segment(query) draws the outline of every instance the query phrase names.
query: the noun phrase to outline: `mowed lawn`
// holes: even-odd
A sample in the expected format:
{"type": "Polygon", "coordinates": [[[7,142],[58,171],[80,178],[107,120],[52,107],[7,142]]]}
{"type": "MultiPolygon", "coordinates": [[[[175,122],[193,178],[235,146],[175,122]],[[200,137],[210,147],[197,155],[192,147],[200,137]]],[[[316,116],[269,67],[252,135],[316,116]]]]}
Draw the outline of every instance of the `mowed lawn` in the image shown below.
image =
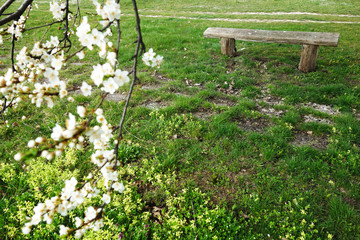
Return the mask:
{"type": "MultiPolygon", "coordinates": [[[[360,1],[285,1],[281,0],[265,1],[228,0],[224,1],[182,1],[138,0],[145,45],[164,57],[164,64],[158,69],[151,69],[140,63],[140,78],[131,101],[120,151],[122,166],[119,171],[126,188],[124,194],[115,195],[106,210],[105,226],[100,232],[88,232],[86,239],[117,239],[120,235],[128,239],[360,239],[360,87],[360,1]],[[219,39],[204,39],[203,32],[209,27],[226,27],[251,29],[340,33],[339,47],[320,47],[316,72],[302,73],[297,68],[300,58],[301,46],[269,43],[236,42],[239,56],[232,58],[221,55],[219,39]]],[[[29,236],[22,235],[21,228],[36,204],[60,193],[65,180],[74,176],[82,180],[93,168],[87,150],[68,149],[64,155],[50,162],[40,158],[17,162],[12,157],[19,151],[25,152],[28,141],[39,136],[49,136],[57,123],[63,126],[69,112],[75,113],[77,104],[96,107],[100,92],[96,92],[90,97],[78,96],[75,91],[68,91],[75,99],[74,103],[57,101],[53,109],[45,107],[38,108],[24,100],[17,108],[9,110],[0,123],[0,239],[58,239],[59,223],[73,224],[73,216],[54,218],[55,225],[40,224],[29,236]]],[[[122,37],[120,69],[130,69],[136,35],[131,0],[121,2],[123,15],[121,21],[122,37]]],[[[91,51],[83,60],[71,59],[60,77],[68,80],[69,85],[75,89],[85,80],[90,84],[91,67],[101,61],[95,51],[91,51]]],[[[107,120],[115,126],[120,120],[128,86],[124,86],[104,103],[103,107],[107,120]]],[[[47,3],[40,2],[26,26],[36,26],[51,18],[47,3]]],[[[11,62],[9,56],[10,42],[4,39],[4,45],[0,46],[0,73],[4,73],[11,62]]],[[[16,50],[41,38],[47,29],[27,32],[17,45],[16,50]]],[[[84,15],[94,11],[91,1],[80,0],[84,15]]],[[[55,25],[44,37],[49,39],[51,33],[60,36],[55,25]]],[[[72,53],[78,49],[78,43],[74,37],[72,53]]],[[[96,17],[90,16],[92,27],[96,27],[96,17]]]]}

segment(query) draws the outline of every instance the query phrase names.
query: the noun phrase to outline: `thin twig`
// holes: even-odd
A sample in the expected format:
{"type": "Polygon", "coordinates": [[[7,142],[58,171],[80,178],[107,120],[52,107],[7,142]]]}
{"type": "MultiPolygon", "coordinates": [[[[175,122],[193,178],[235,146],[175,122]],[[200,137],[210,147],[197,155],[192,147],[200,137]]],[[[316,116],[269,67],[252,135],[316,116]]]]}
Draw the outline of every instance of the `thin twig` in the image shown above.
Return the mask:
{"type": "Polygon", "coordinates": [[[43,42],[44,39],[49,30],[50,30],[51,26],[51,24],[44,33],[40,41],[39,40],[40,43],[43,42]]]}
{"type": "Polygon", "coordinates": [[[61,49],[68,48],[66,52],[68,52],[70,49],[72,45],[71,39],[70,41],[68,34],[69,28],[69,0],[66,0],[65,13],[65,17],[61,20],[64,21],[65,19],[65,27],[64,38],[59,42],[63,42],[64,40],[64,45],[61,49]],[[66,44],[69,43],[69,45],[66,44]]]}
{"type": "Polygon", "coordinates": [[[79,0],[77,0],[77,11],[74,17],[74,19],[73,23],[72,28],[74,28],[77,17],[79,20],[79,25],[81,22],[81,15],[80,4],[79,0]]]}
{"type": "Polygon", "coordinates": [[[11,55],[12,69],[14,73],[15,71],[15,63],[14,59],[15,43],[16,39],[15,34],[12,34],[12,40],[11,51],[11,55]]]}
{"type": "MultiPolygon", "coordinates": [[[[118,36],[117,42],[116,53],[115,51],[116,55],[116,60],[118,60],[119,51],[121,36],[120,21],[118,20],[116,20],[117,24],[117,28],[118,36]]],[[[114,69],[116,69],[117,61],[115,61],[114,65],[114,69]]]]}
{"type": "Polygon", "coordinates": [[[23,32],[27,31],[41,28],[49,26],[51,26],[57,23],[61,23],[63,21],[59,20],[61,21],[57,21],[53,22],[43,25],[30,28],[24,29],[23,32]]]}
{"type": "Polygon", "coordinates": [[[82,48],[70,55],[64,60],[67,61],[71,58],[75,56],[76,54],[80,52],[86,48],[84,45],[82,48]]]}
{"type": "MultiPolygon", "coordinates": [[[[117,139],[117,143],[116,143],[114,148],[115,152],[115,159],[118,160],[118,150],[121,138],[122,138],[122,129],[125,119],[130,100],[137,78],[137,68],[138,58],[145,46],[143,42],[141,32],[139,14],[138,16],[138,11],[136,3],[136,0],[132,0],[135,14],[137,27],[136,27],[138,35],[137,38],[137,43],[135,52],[133,65],[132,70],[133,78],[123,111],[122,118],[118,127],[119,131],[117,139]]],[[[114,168],[116,168],[117,162],[116,160],[114,168]]]]}
{"type": "Polygon", "coordinates": [[[6,106],[7,99],[4,95],[3,97],[4,101],[2,110],[0,112],[1,117],[2,115],[3,121],[5,121],[5,118],[4,113],[7,107],[6,106]]]}

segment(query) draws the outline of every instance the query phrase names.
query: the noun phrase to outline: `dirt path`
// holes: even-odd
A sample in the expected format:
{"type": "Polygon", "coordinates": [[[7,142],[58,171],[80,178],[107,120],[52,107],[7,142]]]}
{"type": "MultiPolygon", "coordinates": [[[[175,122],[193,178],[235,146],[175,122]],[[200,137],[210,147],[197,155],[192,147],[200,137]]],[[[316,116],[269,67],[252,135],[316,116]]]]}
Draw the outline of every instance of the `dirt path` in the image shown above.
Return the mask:
{"type": "MultiPolygon", "coordinates": [[[[300,15],[321,16],[342,17],[356,18],[360,18],[360,15],[340,14],[326,14],[322,13],[302,12],[222,12],[194,11],[181,11],[177,13],[197,14],[218,15],[216,14],[233,15],[267,15],[271,16],[286,15],[295,16],[300,15]]],[[[163,13],[163,11],[159,10],[146,10],[146,9],[143,11],[150,12],[159,13],[163,13]]]]}
{"type": "MultiPolygon", "coordinates": [[[[192,17],[180,16],[158,15],[148,15],[140,14],[141,17],[150,18],[168,18],[179,19],[192,20],[213,21],[235,22],[244,22],[265,23],[311,23],[332,24],[360,24],[360,20],[359,22],[351,21],[326,21],[318,20],[320,21],[312,20],[303,20],[281,19],[242,19],[220,18],[206,18],[192,17]]],[[[126,16],[131,16],[131,14],[123,14],[126,16]]]]}

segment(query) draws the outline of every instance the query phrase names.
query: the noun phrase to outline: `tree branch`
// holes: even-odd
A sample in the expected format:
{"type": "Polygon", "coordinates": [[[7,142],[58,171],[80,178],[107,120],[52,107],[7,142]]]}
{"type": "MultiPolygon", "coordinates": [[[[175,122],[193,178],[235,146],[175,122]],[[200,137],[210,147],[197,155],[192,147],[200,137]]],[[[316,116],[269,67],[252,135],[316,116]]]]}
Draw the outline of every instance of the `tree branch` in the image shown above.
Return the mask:
{"type": "MultiPolygon", "coordinates": [[[[135,83],[137,80],[137,68],[138,58],[142,53],[145,49],[145,45],[143,42],[140,25],[140,20],[137,7],[136,0],[132,0],[135,14],[136,18],[136,26],[137,32],[138,34],[136,43],[137,43],[135,52],[133,65],[132,70],[133,79],[131,83],[130,89],[127,97],[122,116],[122,118],[118,127],[119,131],[117,139],[117,142],[114,148],[115,154],[115,160],[119,159],[118,158],[118,150],[121,138],[122,138],[122,134],[123,126],[125,119],[128,107],[135,83]]],[[[116,168],[117,164],[117,160],[114,167],[116,168]]]]}
{"type": "MultiPolygon", "coordinates": [[[[0,26],[1,26],[9,22],[14,20],[18,20],[23,13],[24,13],[27,8],[33,1],[34,0],[25,0],[22,5],[18,8],[19,9],[7,17],[0,20],[0,26]]],[[[7,1],[11,1],[13,0],[9,0],[7,1]]],[[[6,3],[2,6],[3,7],[6,3]]]]}
{"type": "Polygon", "coordinates": [[[4,11],[8,9],[9,7],[15,0],[9,0],[5,2],[0,8],[0,17],[2,15],[4,11]]]}

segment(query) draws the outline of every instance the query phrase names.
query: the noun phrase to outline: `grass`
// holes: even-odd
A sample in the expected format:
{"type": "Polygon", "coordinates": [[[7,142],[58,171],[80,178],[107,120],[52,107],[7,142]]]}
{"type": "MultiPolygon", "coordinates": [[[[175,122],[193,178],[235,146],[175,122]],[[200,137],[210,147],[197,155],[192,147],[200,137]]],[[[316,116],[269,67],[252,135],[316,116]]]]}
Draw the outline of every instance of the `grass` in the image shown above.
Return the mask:
{"type": "MultiPolygon", "coordinates": [[[[124,140],[120,148],[123,164],[120,174],[126,186],[124,194],[114,196],[113,203],[106,209],[107,217],[103,231],[88,233],[87,238],[116,238],[121,234],[130,239],[154,238],[245,239],[329,239],[360,239],[360,198],[359,187],[360,148],[359,102],[360,50],[358,44],[360,24],[280,23],[255,23],[215,21],[174,18],[142,18],[142,28],[146,44],[165,58],[163,66],[155,73],[144,66],[140,67],[141,83],[136,87],[125,128],[124,140]],[[237,49],[245,48],[238,57],[230,58],[221,55],[218,40],[202,38],[203,31],[210,26],[276,30],[340,32],[340,42],[338,48],[320,47],[316,72],[304,74],[296,70],[302,46],[243,42],[237,41],[237,49]],[[304,121],[310,115],[320,119],[326,119],[328,123],[304,121]],[[316,108],[308,102],[330,106],[330,111],[316,108]]],[[[32,215],[32,206],[62,190],[64,180],[74,176],[82,178],[92,167],[87,160],[90,153],[69,149],[63,157],[46,163],[41,158],[19,163],[13,160],[14,153],[23,149],[27,142],[37,136],[48,136],[56,123],[62,124],[69,112],[74,112],[78,104],[96,105],[97,95],[90,98],[75,95],[75,103],[57,102],[53,109],[39,108],[25,102],[6,114],[7,123],[0,126],[0,188],[1,196],[0,239],[24,239],[20,229],[27,215],[32,215]]],[[[301,1],[268,1],[264,3],[241,1],[212,1],[205,6],[199,1],[155,1],[139,1],[139,8],[144,11],[161,10],[162,14],[183,16],[182,11],[214,11],[219,17],[226,16],[227,11],[305,11],[336,14],[357,14],[359,5],[351,1],[314,1],[310,3],[301,1]]],[[[84,65],[69,64],[61,76],[75,86],[88,78],[97,53],[93,52],[84,59],[84,65]]],[[[122,18],[123,33],[121,67],[125,68],[133,52],[135,35],[133,17],[127,15],[122,18]]],[[[104,107],[107,119],[114,125],[119,121],[124,102],[106,101],[104,107]]],[[[31,239],[57,238],[58,227],[42,224],[35,230],[31,239]]],[[[42,32],[29,32],[19,44],[19,49],[22,44],[42,36],[42,32]]],[[[36,13],[33,23],[43,21],[37,14],[48,5],[40,4],[36,13]]],[[[122,4],[123,12],[130,13],[130,0],[122,4]]],[[[55,223],[62,221],[70,224],[70,218],[56,217],[55,223]]],[[[317,17],[320,20],[340,20],[335,16],[317,17]]],[[[0,50],[0,55],[5,56],[9,47],[7,43],[0,50]]],[[[4,58],[1,66],[9,64],[11,60],[4,58]]],[[[84,2],[84,7],[91,10],[91,4],[84,2]]]]}

